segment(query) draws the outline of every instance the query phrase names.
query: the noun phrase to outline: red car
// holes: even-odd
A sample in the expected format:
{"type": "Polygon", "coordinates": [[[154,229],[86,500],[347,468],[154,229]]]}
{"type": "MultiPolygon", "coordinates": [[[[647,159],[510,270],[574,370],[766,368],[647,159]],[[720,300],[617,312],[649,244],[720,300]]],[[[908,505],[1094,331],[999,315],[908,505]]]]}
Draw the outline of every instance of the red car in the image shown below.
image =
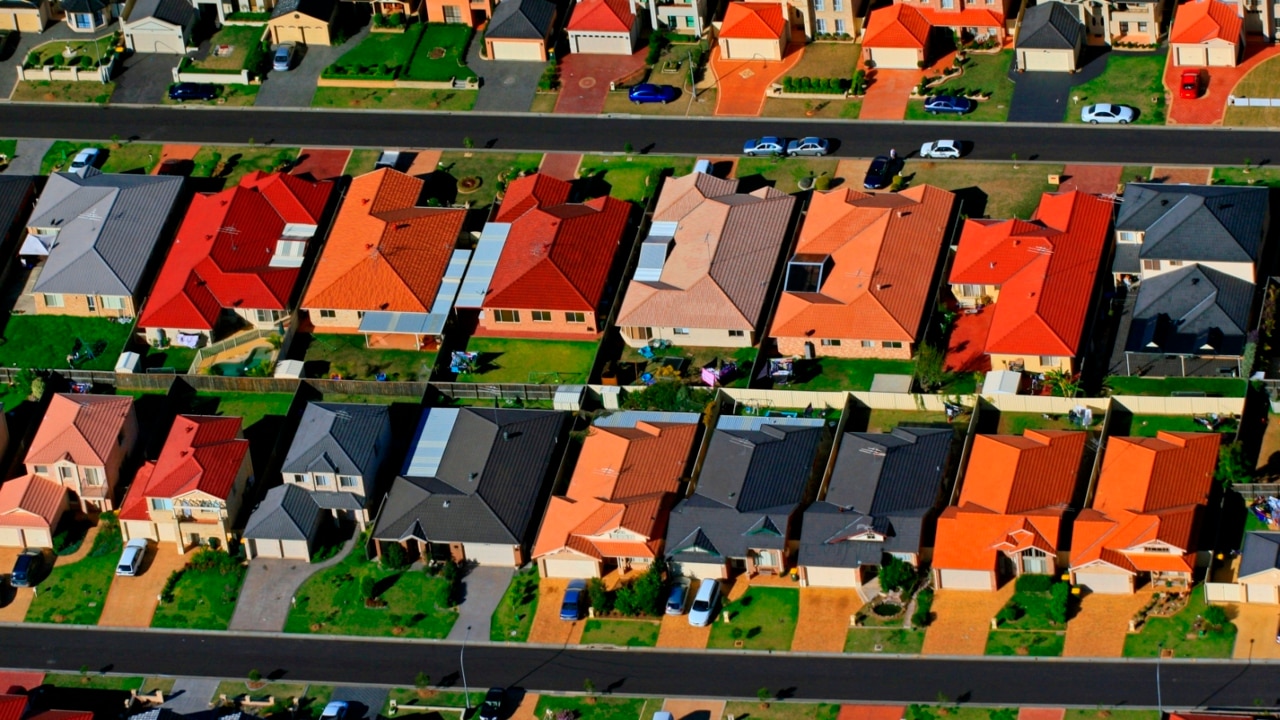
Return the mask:
{"type": "Polygon", "coordinates": [[[1182,71],[1180,86],[1180,98],[1185,99],[1195,99],[1199,97],[1203,89],[1201,83],[1201,72],[1196,69],[1191,69],[1182,71]]]}

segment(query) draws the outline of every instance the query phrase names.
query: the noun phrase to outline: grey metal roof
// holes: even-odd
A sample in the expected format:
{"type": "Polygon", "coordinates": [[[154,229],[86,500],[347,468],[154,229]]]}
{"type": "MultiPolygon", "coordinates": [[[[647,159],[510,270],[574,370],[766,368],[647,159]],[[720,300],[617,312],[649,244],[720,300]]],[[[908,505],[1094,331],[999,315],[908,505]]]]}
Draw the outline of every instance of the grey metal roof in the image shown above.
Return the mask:
{"type": "Polygon", "coordinates": [[[503,0],[494,11],[485,35],[486,39],[543,39],[547,37],[551,29],[556,9],[555,4],[547,0],[503,0]]]}
{"type": "Polygon", "coordinates": [[[185,27],[195,18],[196,12],[192,4],[187,0],[137,0],[129,15],[128,22],[134,23],[146,18],[152,17],[178,27],[185,27]]]}
{"type": "Polygon", "coordinates": [[[639,422],[656,423],[700,423],[701,415],[697,413],[652,411],[633,411],[629,410],[598,417],[591,423],[597,427],[634,428],[639,422]]]}
{"type": "Polygon", "coordinates": [[[3,238],[18,221],[25,218],[25,214],[29,211],[28,202],[34,183],[34,177],[15,175],[0,175],[0,238],[3,238]]]}
{"type": "Polygon", "coordinates": [[[282,467],[283,474],[319,472],[358,476],[362,479],[365,497],[371,495],[378,470],[391,443],[391,425],[388,405],[313,402],[308,404],[282,467]]]}
{"type": "Polygon", "coordinates": [[[925,520],[938,501],[954,434],[951,428],[897,427],[890,433],[845,433],[825,497],[805,510],[798,561],[803,565],[834,567],[856,567],[863,564],[879,565],[885,552],[919,553],[925,520]],[[868,532],[875,533],[876,538],[867,537],[868,532]]]}
{"type": "MultiPolygon", "coordinates": [[[[540,500],[545,501],[545,488],[552,465],[559,460],[558,446],[567,415],[558,411],[459,408],[435,476],[396,478],[376,522],[373,537],[380,540],[397,541],[413,538],[434,542],[524,544],[541,515],[540,500]]],[[[440,410],[432,409],[427,420],[440,410]]]]}
{"type": "Polygon", "coordinates": [[[64,11],[70,13],[91,13],[98,12],[106,8],[110,4],[108,0],[63,0],[61,6],[64,11]]]}
{"type": "Polygon", "coordinates": [[[1258,531],[1250,531],[1245,534],[1237,577],[1241,579],[1274,569],[1280,569],[1280,532],[1258,531]]]}
{"type": "Polygon", "coordinates": [[[369,496],[348,492],[336,491],[338,492],[317,491],[312,493],[314,502],[322,509],[329,510],[335,509],[346,510],[358,510],[364,508],[368,502],[369,496]]]}
{"type": "Polygon", "coordinates": [[[244,537],[254,539],[302,540],[312,542],[320,524],[321,510],[312,497],[312,493],[290,482],[270,489],[250,517],[244,532],[244,537]]]}
{"type": "Polygon", "coordinates": [[[273,9],[271,16],[274,19],[291,13],[298,12],[309,16],[328,21],[332,16],[336,4],[335,0],[279,0],[273,9]]]}
{"type": "Polygon", "coordinates": [[[1256,288],[1253,284],[1205,266],[1194,264],[1187,267],[1144,280],[1139,287],[1125,349],[1131,352],[1224,355],[1238,355],[1242,352],[1250,323],[1250,313],[1256,288]]]}
{"type": "Polygon", "coordinates": [[[1165,259],[1186,261],[1256,262],[1260,255],[1269,220],[1268,189],[1238,186],[1168,185],[1134,183],[1127,185],[1116,223],[1116,231],[1141,231],[1145,233],[1140,252],[1142,259],[1165,259]]]}
{"type": "Polygon", "coordinates": [[[57,237],[33,290],[37,292],[131,296],[141,291],[139,282],[161,238],[182,188],[182,177],[127,174],[102,174],[91,170],[83,176],[67,173],[51,174],[36,206],[28,226],[56,230],[57,237]]]}
{"type": "Polygon", "coordinates": [[[1083,26],[1073,10],[1062,3],[1050,1],[1026,9],[1017,38],[1016,47],[1020,49],[1077,49],[1080,45],[1083,26]]]}
{"type": "Polygon", "coordinates": [[[1142,248],[1140,244],[1127,242],[1123,243],[1117,242],[1115,256],[1112,268],[1112,273],[1123,274],[1139,274],[1141,270],[1140,253],[1142,248]]]}

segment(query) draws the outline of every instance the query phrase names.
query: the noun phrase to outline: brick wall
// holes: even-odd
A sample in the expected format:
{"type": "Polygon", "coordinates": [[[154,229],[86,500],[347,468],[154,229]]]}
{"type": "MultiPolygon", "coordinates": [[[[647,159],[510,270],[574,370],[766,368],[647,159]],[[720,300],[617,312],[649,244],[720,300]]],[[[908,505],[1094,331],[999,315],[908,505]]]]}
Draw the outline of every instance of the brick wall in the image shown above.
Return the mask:
{"type": "Polygon", "coordinates": [[[594,312],[584,312],[584,323],[571,323],[566,320],[566,312],[559,310],[544,311],[550,313],[550,321],[534,321],[533,317],[534,309],[516,309],[519,318],[519,322],[497,322],[495,309],[486,307],[479,325],[482,330],[493,335],[501,335],[505,332],[519,333],[524,336],[540,333],[562,337],[566,335],[580,335],[585,339],[592,339],[599,333],[594,312]]]}
{"type": "Polygon", "coordinates": [[[95,309],[91,311],[89,307],[89,296],[83,295],[62,294],[64,307],[50,307],[46,305],[44,293],[33,293],[36,309],[36,314],[51,315],[63,315],[85,317],[102,317],[106,318],[125,317],[135,317],[134,299],[130,297],[123,298],[123,309],[111,309],[103,308],[102,296],[95,296],[95,309]]]}
{"type": "Polygon", "coordinates": [[[885,348],[881,341],[874,341],[874,347],[867,348],[862,346],[861,340],[841,339],[841,346],[823,346],[820,339],[810,339],[794,337],[776,338],[780,354],[805,356],[805,342],[812,342],[814,355],[820,357],[849,358],[849,359],[870,358],[911,360],[913,347],[911,343],[903,343],[901,348],[885,348]]]}

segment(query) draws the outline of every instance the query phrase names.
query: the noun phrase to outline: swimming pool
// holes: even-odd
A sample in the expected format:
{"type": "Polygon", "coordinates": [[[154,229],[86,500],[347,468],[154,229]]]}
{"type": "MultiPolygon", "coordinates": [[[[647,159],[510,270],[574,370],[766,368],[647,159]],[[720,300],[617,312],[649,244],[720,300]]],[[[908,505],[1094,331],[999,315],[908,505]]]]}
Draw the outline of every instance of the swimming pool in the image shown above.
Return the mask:
{"type": "Polygon", "coordinates": [[[211,367],[212,374],[222,376],[235,377],[247,375],[249,370],[269,362],[274,351],[270,346],[259,346],[252,349],[243,361],[214,363],[211,367]]]}

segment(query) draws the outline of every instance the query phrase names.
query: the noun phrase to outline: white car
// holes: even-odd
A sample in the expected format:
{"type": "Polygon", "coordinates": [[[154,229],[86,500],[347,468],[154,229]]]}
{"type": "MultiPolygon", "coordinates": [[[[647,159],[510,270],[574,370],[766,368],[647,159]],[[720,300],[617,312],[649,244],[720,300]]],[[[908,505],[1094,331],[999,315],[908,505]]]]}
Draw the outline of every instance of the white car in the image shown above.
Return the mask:
{"type": "Polygon", "coordinates": [[[344,701],[331,701],[325,706],[319,720],[344,720],[347,716],[349,709],[349,704],[344,701]]]}
{"type": "Polygon", "coordinates": [[[116,575],[129,577],[136,576],[141,568],[148,546],[148,541],[144,538],[135,538],[128,541],[124,548],[116,570],[116,575]]]}
{"type": "Polygon", "coordinates": [[[1081,112],[1081,121],[1093,124],[1103,123],[1108,124],[1127,124],[1135,119],[1136,115],[1134,108],[1122,105],[1101,103],[1087,106],[1081,112]]]}
{"type": "Polygon", "coordinates": [[[73,172],[96,166],[100,159],[101,153],[101,149],[92,147],[83,149],[77,153],[70,166],[70,170],[73,172]]]}
{"type": "Polygon", "coordinates": [[[940,140],[925,143],[921,146],[920,153],[921,158],[944,159],[953,159],[961,157],[961,146],[959,141],[951,140],[940,140]]]}
{"type": "Polygon", "coordinates": [[[704,627],[711,624],[715,616],[717,604],[719,600],[720,590],[718,581],[712,578],[708,578],[701,581],[696,594],[688,616],[689,624],[694,627],[704,627]]]}

